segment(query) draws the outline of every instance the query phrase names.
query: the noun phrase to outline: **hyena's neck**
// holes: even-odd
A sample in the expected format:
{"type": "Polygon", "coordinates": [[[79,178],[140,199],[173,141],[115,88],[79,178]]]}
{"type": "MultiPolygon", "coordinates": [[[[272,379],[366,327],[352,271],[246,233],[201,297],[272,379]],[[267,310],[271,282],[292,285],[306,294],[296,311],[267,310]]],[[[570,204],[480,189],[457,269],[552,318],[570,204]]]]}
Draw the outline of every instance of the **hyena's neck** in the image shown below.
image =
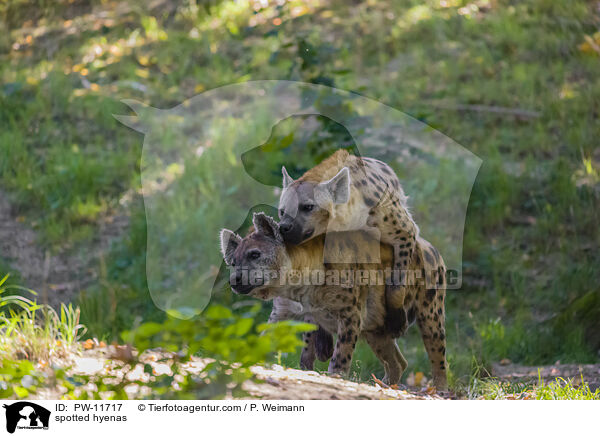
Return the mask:
{"type": "Polygon", "coordinates": [[[286,299],[303,304],[308,304],[311,297],[311,293],[315,287],[310,285],[310,275],[298,276],[288,274],[289,270],[283,270],[278,278],[276,283],[254,290],[252,295],[256,298],[268,301],[278,298],[286,299]]]}
{"type": "Polygon", "coordinates": [[[293,271],[301,271],[305,269],[312,270],[319,270],[324,269],[323,260],[324,235],[319,235],[299,245],[295,246],[287,245],[287,251],[290,261],[290,269],[293,271]]]}
{"type": "Polygon", "coordinates": [[[367,221],[370,208],[368,207],[360,197],[360,193],[354,188],[352,188],[350,198],[348,202],[343,204],[334,205],[328,224],[327,232],[353,231],[367,228],[367,221]]]}
{"type": "Polygon", "coordinates": [[[324,270],[323,259],[323,251],[324,237],[318,236],[298,246],[287,245],[287,256],[289,259],[281,263],[278,276],[272,284],[253,291],[253,296],[260,299],[269,300],[278,297],[288,298],[293,301],[300,302],[305,302],[314,286],[311,286],[311,275],[324,270]]]}

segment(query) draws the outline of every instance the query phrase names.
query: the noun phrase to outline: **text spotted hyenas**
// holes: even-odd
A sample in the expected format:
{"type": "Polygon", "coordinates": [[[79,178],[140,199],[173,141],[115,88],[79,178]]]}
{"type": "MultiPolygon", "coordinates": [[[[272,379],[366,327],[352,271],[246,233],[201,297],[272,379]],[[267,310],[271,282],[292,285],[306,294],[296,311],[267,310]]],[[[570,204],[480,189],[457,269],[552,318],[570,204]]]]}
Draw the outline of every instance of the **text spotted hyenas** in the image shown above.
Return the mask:
{"type": "MultiPolygon", "coordinates": [[[[419,230],[407,207],[407,198],[395,173],[387,164],[376,159],[354,156],[343,150],[339,150],[294,181],[283,166],[283,188],[280,198],[279,207],[280,229],[286,243],[299,244],[313,237],[330,232],[343,231],[366,230],[376,231],[381,242],[392,245],[394,250],[393,273],[387,278],[388,284],[386,291],[388,313],[387,328],[392,334],[402,334],[395,309],[402,308],[406,292],[404,284],[406,272],[414,261],[414,256],[419,230]]],[[[435,287],[437,283],[428,283],[428,287],[435,287]]]]}
{"type": "MultiPolygon", "coordinates": [[[[384,271],[392,267],[393,250],[365,232],[341,232],[329,234],[327,243],[337,247],[338,263],[323,264],[324,234],[299,245],[286,244],[275,221],[263,214],[254,214],[255,231],[243,238],[228,230],[221,231],[221,246],[225,262],[232,267],[230,283],[235,292],[266,300],[281,297],[302,304],[302,310],[311,315],[317,324],[338,335],[330,365],[329,372],[347,374],[356,342],[359,336],[364,337],[384,366],[386,374],[384,380],[391,384],[398,383],[407,363],[397,346],[394,336],[385,328],[386,306],[384,271]],[[365,252],[380,255],[378,263],[356,263],[351,245],[365,252]]],[[[427,242],[419,238],[410,269],[422,272],[427,268],[438,272],[439,288],[426,290],[420,273],[407,280],[404,307],[397,311],[404,330],[416,320],[432,365],[434,384],[441,389],[446,387],[445,334],[444,321],[445,274],[442,258],[427,242]]]]}

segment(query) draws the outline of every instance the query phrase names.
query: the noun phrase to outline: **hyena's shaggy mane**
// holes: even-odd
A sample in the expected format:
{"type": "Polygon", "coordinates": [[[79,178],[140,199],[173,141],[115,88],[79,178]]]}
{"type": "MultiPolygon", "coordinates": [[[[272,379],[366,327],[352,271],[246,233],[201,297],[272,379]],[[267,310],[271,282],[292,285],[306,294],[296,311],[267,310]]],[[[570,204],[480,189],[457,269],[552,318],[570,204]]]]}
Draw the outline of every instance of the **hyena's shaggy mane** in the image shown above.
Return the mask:
{"type": "Polygon", "coordinates": [[[304,173],[297,181],[312,182],[322,182],[330,179],[336,175],[340,170],[354,161],[360,163],[360,159],[352,155],[346,150],[340,149],[317,165],[304,173]]]}

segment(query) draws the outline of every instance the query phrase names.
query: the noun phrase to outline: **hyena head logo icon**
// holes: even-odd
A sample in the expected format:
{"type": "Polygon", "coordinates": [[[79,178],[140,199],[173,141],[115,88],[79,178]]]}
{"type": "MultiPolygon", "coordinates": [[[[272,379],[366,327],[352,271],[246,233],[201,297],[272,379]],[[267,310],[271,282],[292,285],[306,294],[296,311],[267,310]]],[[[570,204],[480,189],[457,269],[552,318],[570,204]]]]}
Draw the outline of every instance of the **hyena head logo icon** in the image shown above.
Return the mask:
{"type": "Polygon", "coordinates": [[[47,429],[49,426],[49,421],[51,412],[43,407],[31,402],[22,401],[8,405],[4,405],[6,418],[6,428],[8,433],[14,433],[18,427],[29,428],[42,428],[47,429]]]}
{"type": "Polygon", "coordinates": [[[480,159],[453,141],[425,124],[379,102],[348,92],[326,86],[288,81],[256,81],[225,86],[200,94],[171,109],[157,109],[136,101],[124,100],[136,115],[114,115],[120,122],[144,134],[141,162],[141,182],[147,225],[146,275],[151,298],[158,307],[180,317],[191,317],[203,311],[215,291],[227,285],[227,276],[219,247],[219,231],[226,227],[242,233],[251,223],[252,212],[261,210],[276,218],[282,184],[282,165],[295,178],[312,163],[317,163],[334,149],[350,149],[356,154],[381,160],[393,167],[410,198],[409,205],[423,235],[439,249],[449,269],[456,272],[455,281],[449,281],[448,289],[460,288],[463,228],[470,192],[481,163],[480,159]],[[336,141],[328,142],[332,134],[336,141]]]}

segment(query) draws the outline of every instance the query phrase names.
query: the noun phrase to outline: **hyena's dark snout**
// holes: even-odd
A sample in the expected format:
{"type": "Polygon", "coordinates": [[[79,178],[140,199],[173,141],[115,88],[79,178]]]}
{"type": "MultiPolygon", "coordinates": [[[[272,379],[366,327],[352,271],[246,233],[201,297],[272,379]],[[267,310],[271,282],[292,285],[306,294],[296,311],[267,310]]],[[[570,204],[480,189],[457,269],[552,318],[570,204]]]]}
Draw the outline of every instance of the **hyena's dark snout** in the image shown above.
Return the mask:
{"type": "Polygon", "coordinates": [[[236,270],[230,274],[229,281],[229,282],[232,287],[237,286],[237,285],[242,283],[243,278],[242,273],[242,271],[236,270]]]}
{"type": "Polygon", "coordinates": [[[294,223],[288,222],[281,222],[279,226],[280,231],[282,234],[286,234],[290,232],[292,230],[293,224],[294,223]]]}
{"type": "Polygon", "coordinates": [[[304,225],[296,220],[286,217],[280,221],[279,227],[280,233],[284,241],[285,242],[290,244],[295,245],[299,244],[312,236],[313,230],[304,230],[304,225]]]}
{"type": "Polygon", "coordinates": [[[244,271],[240,270],[234,270],[230,275],[229,279],[229,283],[233,291],[239,294],[247,294],[255,287],[249,284],[248,278],[248,274],[244,273],[244,271]]]}
{"type": "Polygon", "coordinates": [[[281,235],[285,238],[290,236],[298,231],[298,227],[300,227],[294,218],[286,214],[280,219],[279,225],[279,231],[281,235]]]}
{"type": "Polygon", "coordinates": [[[266,280],[269,276],[268,272],[243,268],[245,269],[237,269],[230,274],[229,283],[233,291],[239,294],[247,294],[254,289],[264,285],[266,280]]]}

